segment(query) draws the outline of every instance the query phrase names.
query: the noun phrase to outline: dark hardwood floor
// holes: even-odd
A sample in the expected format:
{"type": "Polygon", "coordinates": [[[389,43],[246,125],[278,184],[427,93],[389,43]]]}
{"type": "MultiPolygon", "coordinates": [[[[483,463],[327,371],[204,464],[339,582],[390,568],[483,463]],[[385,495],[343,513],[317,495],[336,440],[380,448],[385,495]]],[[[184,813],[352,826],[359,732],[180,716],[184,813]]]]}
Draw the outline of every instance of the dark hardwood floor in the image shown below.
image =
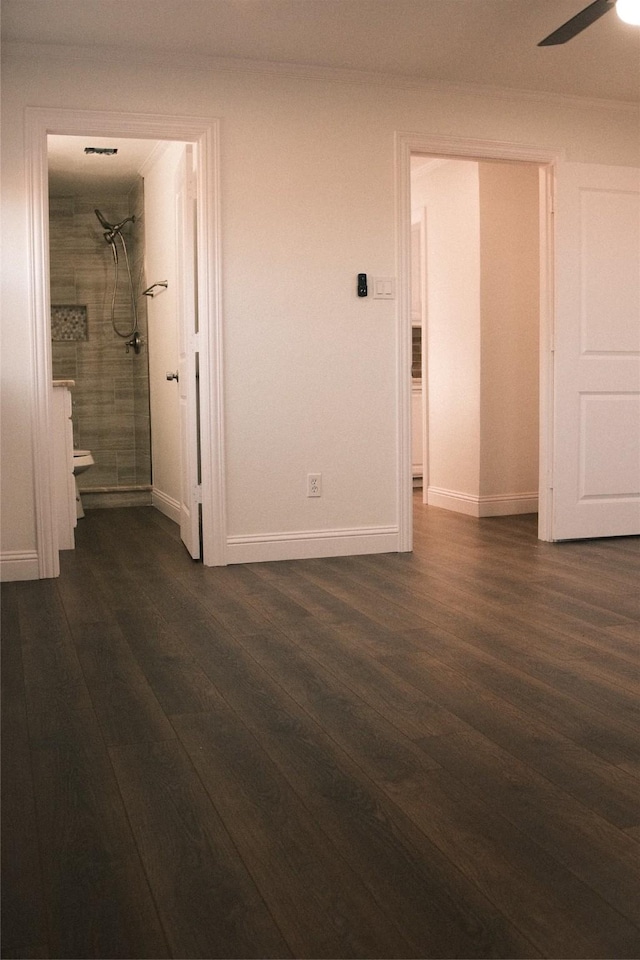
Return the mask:
{"type": "Polygon", "coordinates": [[[640,947],[640,538],[552,544],[537,542],[534,516],[476,520],[415,502],[415,553],[207,568],[190,561],[171,522],[151,508],[92,511],[77,526],[77,550],[63,554],[60,579],[3,585],[3,956],[9,958],[247,958],[251,957],[366,958],[639,958],[640,947]]]}

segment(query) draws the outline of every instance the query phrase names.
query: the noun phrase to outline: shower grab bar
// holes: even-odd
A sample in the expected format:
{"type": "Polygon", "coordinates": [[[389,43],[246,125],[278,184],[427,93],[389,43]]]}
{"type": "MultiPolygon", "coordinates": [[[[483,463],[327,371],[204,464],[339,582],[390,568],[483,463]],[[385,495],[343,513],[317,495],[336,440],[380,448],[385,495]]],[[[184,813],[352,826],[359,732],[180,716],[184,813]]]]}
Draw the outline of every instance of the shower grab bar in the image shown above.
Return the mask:
{"type": "Polygon", "coordinates": [[[153,284],[143,291],[143,295],[146,296],[154,297],[160,293],[168,287],[168,281],[161,281],[153,284]],[[155,290],[159,287],[163,289],[155,290]]]}

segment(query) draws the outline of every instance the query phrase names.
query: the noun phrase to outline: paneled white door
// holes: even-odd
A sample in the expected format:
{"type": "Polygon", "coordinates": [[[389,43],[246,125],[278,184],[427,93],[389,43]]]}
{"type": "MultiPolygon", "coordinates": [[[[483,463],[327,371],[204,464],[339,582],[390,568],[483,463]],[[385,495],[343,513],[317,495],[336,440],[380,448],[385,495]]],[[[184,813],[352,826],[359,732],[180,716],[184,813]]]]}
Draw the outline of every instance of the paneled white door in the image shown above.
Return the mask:
{"type": "Polygon", "coordinates": [[[551,540],[640,534],[640,169],[566,163],[557,167],[555,218],[555,267],[554,403],[551,540]]]}
{"type": "Polygon", "coordinates": [[[179,384],[181,467],[180,525],[181,538],[193,559],[201,558],[199,438],[198,367],[198,324],[196,279],[197,273],[196,250],[196,196],[193,166],[193,146],[187,143],[176,177],[177,267],[177,294],[179,353],[179,384]]]}

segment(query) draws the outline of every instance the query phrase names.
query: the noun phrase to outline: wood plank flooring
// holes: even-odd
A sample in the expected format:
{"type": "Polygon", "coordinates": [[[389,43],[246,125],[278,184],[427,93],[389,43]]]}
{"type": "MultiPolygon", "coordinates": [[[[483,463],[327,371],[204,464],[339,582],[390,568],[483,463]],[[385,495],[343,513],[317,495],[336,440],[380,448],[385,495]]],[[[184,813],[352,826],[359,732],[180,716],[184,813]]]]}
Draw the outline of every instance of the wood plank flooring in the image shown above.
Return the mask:
{"type": "Polygon", "coordinates": [[[640,538],[552,544],[537,542],[534,516],[479,520],[424,506],[416,499],[414,553],[206,568],[189,560],[173,524],[151,508],[88,511],[78,527],[76,551],[63,553],[60,579],[3,586],[3,879],[2,956],[9,958],[287,958],[640,958],[640,538]]]}

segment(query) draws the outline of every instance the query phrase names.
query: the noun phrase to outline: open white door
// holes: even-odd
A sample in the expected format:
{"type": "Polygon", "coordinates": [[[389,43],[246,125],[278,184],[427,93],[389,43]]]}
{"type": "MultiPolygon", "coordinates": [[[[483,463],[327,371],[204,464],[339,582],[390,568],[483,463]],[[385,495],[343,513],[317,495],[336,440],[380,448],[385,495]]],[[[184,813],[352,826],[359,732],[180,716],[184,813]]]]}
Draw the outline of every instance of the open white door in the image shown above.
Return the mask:
{"type": "Polygon", "coordinates": [[[196,249],[196,195],[192,145],[187,144],[176,175],[176,221],[178,234],[177,241],[177,297],[179,348],[179,384],[181,465],[180,523],[181,538],[193,559],[201,558],[201,495],[199,458],[198,327],[196,277],[197,272],[196,249]]]}
{"type": "Polygon", "coordinates": [[[554,416],[551,540],[640,534],[640,169],[574,164],[559,164],[556,181],[554,416]]]}

